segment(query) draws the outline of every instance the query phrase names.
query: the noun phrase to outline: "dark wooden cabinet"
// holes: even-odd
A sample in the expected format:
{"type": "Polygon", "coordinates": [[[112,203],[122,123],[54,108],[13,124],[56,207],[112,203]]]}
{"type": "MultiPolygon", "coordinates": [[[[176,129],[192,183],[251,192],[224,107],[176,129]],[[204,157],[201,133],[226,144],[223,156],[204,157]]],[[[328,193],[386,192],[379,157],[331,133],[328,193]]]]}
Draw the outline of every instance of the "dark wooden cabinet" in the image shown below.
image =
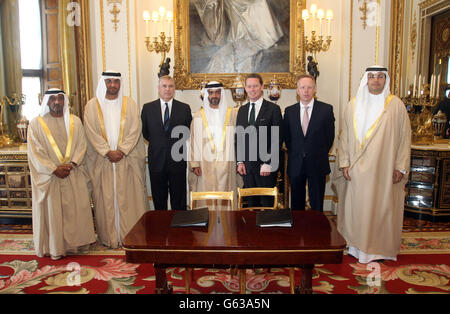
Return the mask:
{"type": "Polygon", "coordinates": [[[411,170],[408,184],[407,185],[407,192],[405,204],[405,214],[416,218],[433,221],[446,221],[450,220],[450,147],[446,144],[438,144],[427,146],[412,146],[411,157],[411,170]]]}
{"type": "Polygon", "coordinates": [[[30,175],[28,164],[26,148],[18,148],[4,148],[0,149],[0,218],[31,218],[32,214],[32,193],[30,175]]]}

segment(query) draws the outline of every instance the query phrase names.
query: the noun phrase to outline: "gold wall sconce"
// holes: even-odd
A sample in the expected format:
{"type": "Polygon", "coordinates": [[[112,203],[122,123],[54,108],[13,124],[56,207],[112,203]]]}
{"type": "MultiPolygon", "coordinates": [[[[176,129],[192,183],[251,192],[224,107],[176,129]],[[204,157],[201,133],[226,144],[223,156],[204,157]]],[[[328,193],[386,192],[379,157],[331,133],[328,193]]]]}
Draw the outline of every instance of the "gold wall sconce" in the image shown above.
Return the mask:
{"type": "Polygon", "coordinates": [[[155,52],[162,55],[160,66],[165,62],[167,53],[169,53],[172,46],[172,26],[174,18],[172,11],[167,11],[164,7],[160,7],[158,11],[153,11],[152,15],[149,11],[143,11],[143,17],[146,24],[146,33],[145,42],[148,52],[155,52]]]}

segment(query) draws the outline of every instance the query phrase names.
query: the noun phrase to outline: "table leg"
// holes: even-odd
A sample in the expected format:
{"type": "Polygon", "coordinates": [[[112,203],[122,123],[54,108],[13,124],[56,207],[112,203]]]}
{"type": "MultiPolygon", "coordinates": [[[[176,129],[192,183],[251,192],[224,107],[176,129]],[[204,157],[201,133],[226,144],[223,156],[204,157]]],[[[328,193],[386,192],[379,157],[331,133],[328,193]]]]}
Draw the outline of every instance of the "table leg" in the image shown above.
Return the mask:
{"type": "Polygon", "coordinates": [[[240,294],[246,294],[246,269],[239,269],[239,280],[240,294]]]}
{"type": "Polygon", "coordinates": [[[314,268],[314,264],[308,264],[306,265],[302,265],[302,273],[300,286],[298,290],[298,293],[303,294],[311,294],[313,293],[312,284],[312,272],[314,268]]]}
{"type": "Polygon", "coordinates": [[[173,292],[172,288],[168,285],[167,281],[166,272],[166,267],[163,265],[159,265],[155,264],[154,266],[155,272],[156,282],[156,286],[155,293],[158,294],[170,294],[173,292]]]}

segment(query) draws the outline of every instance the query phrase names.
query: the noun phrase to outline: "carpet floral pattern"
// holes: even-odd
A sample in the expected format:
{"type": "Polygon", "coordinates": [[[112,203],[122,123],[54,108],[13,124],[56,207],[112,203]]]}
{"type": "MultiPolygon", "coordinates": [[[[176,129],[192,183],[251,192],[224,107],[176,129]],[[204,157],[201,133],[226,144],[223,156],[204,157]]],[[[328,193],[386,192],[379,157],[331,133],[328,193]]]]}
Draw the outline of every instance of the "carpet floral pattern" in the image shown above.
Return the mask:
{"type": "MultiPolygon", "coordinates": [[[[154,270],[152,266],[127,263],[124,257],[87,255],[71,256],[55,262],[48,258],[39,259],[34,256],[24,256],[0,255],[0,294],[22,293],[45,294],[99,294],[135,294],[154,293],[155,283],[154,270]]],[[[450,257],[446,255],[400,255],[397,262],[373,263],[366,265],[357,263],[355,259],[346,255],[342,264],[336,265],[316,265],[313,277],[313,291],[318,294],[381,294],[450,293],[450,257]]],[[[196,269],[191,290],[192,294],[209,293],[238,293],[239,285],[237,276],[231,277],[227,270],[209,269],[196,269]]],[[[289,293],[289,278],[287,269],[273,268],[268,271],[263,269],[247,270],[246,293],[289,293]]],[[[174,293],[184,293],[184,268],[172,268],[167,271],[168,282],[173,286],[174,293]]],[[[296,286],[300,283],[301,269],[296,269],[296,286]]]]}
{"type": "MultiPolygon", "coordinates": [[[[70,255],[56,262],[48,258],[39,258],[35,256],[32,235],[28,232],[4,233],[0,231],[0,294],[22,293],[27,294],[152,294],[155,290],[155,273],[152,265],[126,263],[124,250],[118,249],[108,249],[97,243],[90,246],[89,252],[81,255],[70,255]]],[[[446,229],[432,232],[414,232],[410,229],[402,235],[401,253],[396,262],[388,261],[382,263],[360,264],[352,256],[344,255],[343,263],[338,265],[315,265],[313,276],[313,291],[317,294],[415,294],[419,293],[448,294],[450,290],[450,234],[446,229]]],[[[213,269],[195,269],[191,289],[192,294],[220,294],[239,293],[239,280],[237,276],[230,276],[229,270],[213,269]]],[[[246,292],[254,294],[286,294],[290,292],[289,274],[286,268],[273,268],[268,271],[264,269],[248,269],[246,279],[246,292]]],[[[185,293],[184,280],[184,268],[172,268],[167,270],[167,278],[175,293],[185,293]]],[[[295,286],[300,285],[301,269],[295,269],[295,286]]]]}

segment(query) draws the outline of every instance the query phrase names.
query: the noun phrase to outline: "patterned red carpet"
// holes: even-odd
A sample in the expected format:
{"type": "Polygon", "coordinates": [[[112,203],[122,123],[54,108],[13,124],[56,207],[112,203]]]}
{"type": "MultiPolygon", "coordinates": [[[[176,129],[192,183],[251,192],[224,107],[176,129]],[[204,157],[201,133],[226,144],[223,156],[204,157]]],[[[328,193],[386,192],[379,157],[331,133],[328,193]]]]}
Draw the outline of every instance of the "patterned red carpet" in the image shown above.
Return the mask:
{"type": "MultiPolygon", "coordinates": [[[[155,282],[154,268],[150,265],[126,264],[123,250],[109,250],[99,245],[92,245],[89,254],[70,256],[58,261],[53,261],[49,258],[40,259],[34,255],[31,225],[0,225],[0,294],[21,293],[31,294],[66,293],[97,294],[154,294],[155,282]]],[[[378,294],[450,293],[450,223],[433,224],[405,218],[401,252],[396,263],[389,261],[379,264],[361,265],[351,256],[345,256],[342,265],[316,265],[313,278],[314,294],[378,294]]],[[[221,294],[238,293],[239,289],[238,277],[231,278],[227,270],[205,269],[195,270],[191,293],[196,294],[221,294]]],[[[269,272],[258,269],[247,271],[247,280],[246,284],[247,294],[289,294],[289,278],[287,269],[273,269],[269,272]]],[[[184,268],[173,268],[168,271],[168,279],[175,293],[184,293],[184,268]]],[[[297,268],[295,285],[299,285],[301,270],[297,268]]]]}
{"type": "MultiPolygon", "coordinates": [[[[153,267],[149,265],[139,265],[126,263],[123,256],[101,256],[97,255],[71,256],[58,261],[53,261],[48,258],[39,259],[31,255],[0,255],[0,293],[53,294],[77,293],[84,294],[154,294],[155,280],[153,267]]],[[[403,294],[426,293],[448,293],[450,289],[450,255],[400,255],[397,262],[374,263],[367,265],[358,264],[353,257],[345,256],[342,265],[316,265],[313,278],[314,293],[323,294],[403,294]]],[[[208,294],[239,293],[238,278],[231,278],[226,270],[204,269],[196,269],[194,275],[192,294],[208,294]]],[[[288,272],[284,269],[272,269],[270,273],[260,270],[247,270],[247,293],[289,293],[288,272]]],[[[168,280],[172,284],[175,293],[184,293],[184,269],[177,268],[168,270],[168,280]]],[[[296,284],[299,284],[301,270],[296,270],[296,284]]]]}

